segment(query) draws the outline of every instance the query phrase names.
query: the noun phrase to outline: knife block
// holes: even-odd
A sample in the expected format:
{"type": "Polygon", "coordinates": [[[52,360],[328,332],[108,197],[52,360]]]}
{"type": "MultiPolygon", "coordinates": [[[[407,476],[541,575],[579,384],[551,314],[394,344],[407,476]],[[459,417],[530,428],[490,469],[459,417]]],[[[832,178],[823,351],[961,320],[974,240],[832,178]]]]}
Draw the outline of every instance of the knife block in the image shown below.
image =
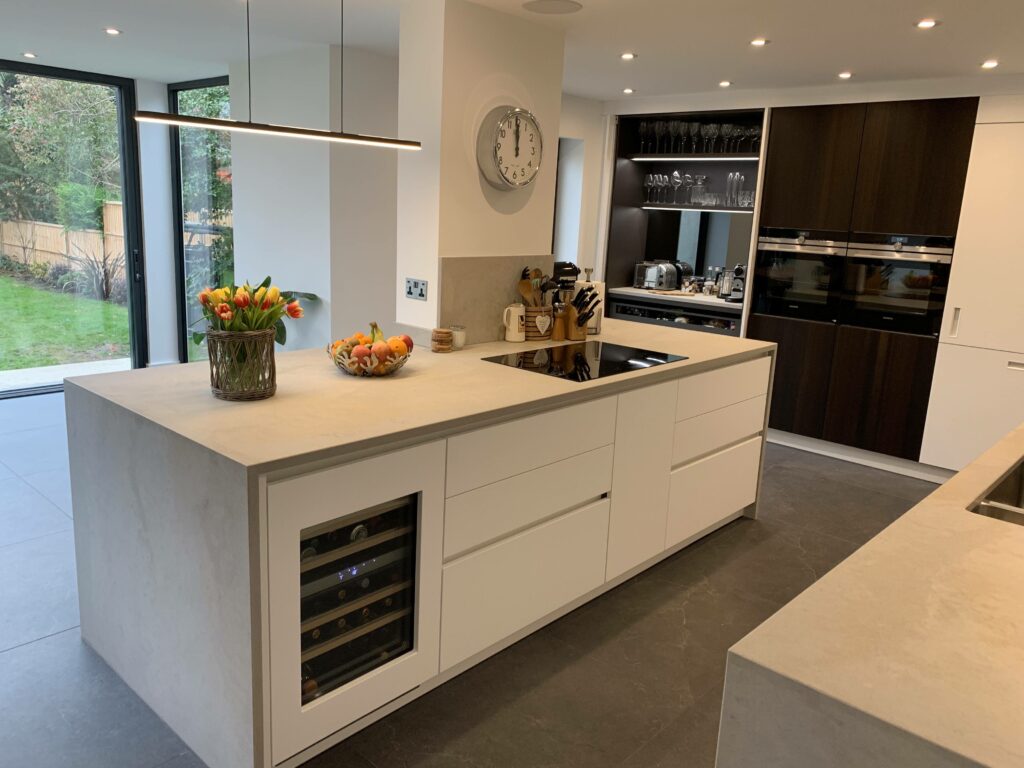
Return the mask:
{"type": "Polygon", "coordinates": [[[570,304],[567,307],[565,316],[566,330],[566,339],[574,341],[586,340],[587,330],[586,326],[580,327],[577,324],[579,314],[575,307],[570,304]]]}

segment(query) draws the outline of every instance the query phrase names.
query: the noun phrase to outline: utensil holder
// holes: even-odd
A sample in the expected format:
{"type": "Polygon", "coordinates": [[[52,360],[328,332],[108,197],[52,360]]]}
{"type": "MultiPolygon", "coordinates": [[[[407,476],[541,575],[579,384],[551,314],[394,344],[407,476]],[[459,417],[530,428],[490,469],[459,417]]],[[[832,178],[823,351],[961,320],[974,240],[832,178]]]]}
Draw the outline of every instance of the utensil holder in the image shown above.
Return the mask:
{"type": "Polygon", "coordinates": [[[565,318],[566,330],[566,339],[574,341],[585,340],[587,333],[587,329],[585,325],[581,327],[577,325],[579,314],[575,307],[570,304],[567,309],[565,318]]]}
{"type": "Polygon", "coordinates": [[[553,323],[553,315],[551,306],[534,307],[529,306],[525,308],[526,316],[526,341],[533,341],[547,340],[551,338],[552,327],[553,323]]]}

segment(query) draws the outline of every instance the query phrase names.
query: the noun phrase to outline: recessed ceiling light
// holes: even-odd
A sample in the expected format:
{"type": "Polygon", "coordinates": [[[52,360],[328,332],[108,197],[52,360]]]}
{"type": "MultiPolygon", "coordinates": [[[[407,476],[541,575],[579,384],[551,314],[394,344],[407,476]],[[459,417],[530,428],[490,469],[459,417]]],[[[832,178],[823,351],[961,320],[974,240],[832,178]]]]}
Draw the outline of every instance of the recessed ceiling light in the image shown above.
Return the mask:
{"type": "Polygon", "coordinates": [[[982,63],[981,66],[984,69],[993,69],[1000,65],[998,61],[994,59],[990,59],[982,63]]]}
{"type": "Polygon", "coordinates": [[[545,14],[569,14],[577,12],[583,8],[582,4],[573,0],[529,0],[528,2],[524,2],[522,6],[525,10],[536,13],[545,14]]]}
{"type": "Polygon", "coordinates": [[[916,24],[917,28],[924,30],[933,29],[941,23],[937,20],[932,18],[926,18],[919,20],[916,24]]]}
{"type": "Polygon", "coordinates": [[[623,52],[620,57],[623,61],[631,61],[637,58],[636,54],[632,52],[623,52]]]}
{"type": "Polygon", "coordinates": [[[720,80],[719,86],[723,88],[727,88],[731,86],[732,85],[731,81],[725,80],[721,81],[720,80]]]}
{"type": "Polygon", "coordinates": [[[757,47],[763,47],[767,45],[770,41],[764,38],[756,38],[750,41],[750,45],[757,47]]]}
{"type": "Polygon", "coordinates": [[[111,27],[109,27],[104,30],[107,35],[114,36],[118,36],[122,34],[121,30],[111,27]]]}
{"type": "Polygon", "coordinates": [[[37,54],[30,52],[25,52],[21,55],[27,59],[33,59],[37,58],[37,54]]]}
{"type": "Polygon", "coordinates": [[[629,95],[634,93],[634,89],[628,87],[623,89],[623,93],[627,95],[629,95]]]}
{"type": "Polygon", "coordinates": [[[852,79],[853,73],[849,71],[843,71],[838,74],[838,78],[845,80],[852,79]]]}

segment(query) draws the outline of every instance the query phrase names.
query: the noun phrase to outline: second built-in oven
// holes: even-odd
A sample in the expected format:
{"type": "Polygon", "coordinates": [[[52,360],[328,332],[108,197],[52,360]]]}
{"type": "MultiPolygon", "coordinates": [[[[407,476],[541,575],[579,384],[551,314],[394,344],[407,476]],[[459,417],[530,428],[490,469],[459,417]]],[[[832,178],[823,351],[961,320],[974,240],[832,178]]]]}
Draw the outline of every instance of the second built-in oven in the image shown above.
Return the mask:
{"type": "Polygon", "coordinates": [[[881,242],[852,242],[848,249],[842,282],[841,320],[843,324],[923,335],[938,336],[948,284],[952,254],[952,243],[934,239],[888,236],[881,242]]]}

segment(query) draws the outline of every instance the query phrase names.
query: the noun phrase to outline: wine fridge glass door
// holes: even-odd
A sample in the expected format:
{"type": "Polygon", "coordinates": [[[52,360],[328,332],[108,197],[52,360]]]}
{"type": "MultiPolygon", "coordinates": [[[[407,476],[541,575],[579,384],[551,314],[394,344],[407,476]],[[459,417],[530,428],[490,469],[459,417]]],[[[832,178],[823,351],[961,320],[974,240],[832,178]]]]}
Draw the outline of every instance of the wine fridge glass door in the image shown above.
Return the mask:
{"type": "Polygon", "coordinates": [[[444,443],[434,443],[267,485],[267,584],[269,595],[270,687],[265,700],[270,702],[273,763],[280,763],[438,674],[443,513],[444,443]]]}

